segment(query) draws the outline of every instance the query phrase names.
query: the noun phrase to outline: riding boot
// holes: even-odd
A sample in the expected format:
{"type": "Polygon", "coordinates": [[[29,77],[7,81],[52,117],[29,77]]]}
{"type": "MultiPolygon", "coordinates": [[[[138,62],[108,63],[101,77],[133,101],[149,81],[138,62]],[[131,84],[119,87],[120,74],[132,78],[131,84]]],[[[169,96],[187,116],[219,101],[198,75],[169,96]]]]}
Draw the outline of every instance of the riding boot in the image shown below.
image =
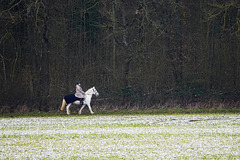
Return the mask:
{"type": "Polygon", "coordinates": [[[81,102],[81,105],[85,104],[84,103],[84,98],[82,98],[80,102],[81,102]]]}

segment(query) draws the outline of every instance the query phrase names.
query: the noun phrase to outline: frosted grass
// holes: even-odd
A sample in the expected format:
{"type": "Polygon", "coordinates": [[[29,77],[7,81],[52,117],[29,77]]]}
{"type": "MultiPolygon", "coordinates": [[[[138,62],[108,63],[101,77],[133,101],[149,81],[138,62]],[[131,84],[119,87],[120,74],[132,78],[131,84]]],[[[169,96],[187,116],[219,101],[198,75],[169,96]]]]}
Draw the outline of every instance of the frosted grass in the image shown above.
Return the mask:
{"type": "Polygon", "coordinates": [[[240,159],[240,116],[236,114],[226,115],[216,114],[218,115],[152,115],[116,116],[87,116],[65,117],[37,118],[24,118],[0,119],[0,159],[240,159]]]}

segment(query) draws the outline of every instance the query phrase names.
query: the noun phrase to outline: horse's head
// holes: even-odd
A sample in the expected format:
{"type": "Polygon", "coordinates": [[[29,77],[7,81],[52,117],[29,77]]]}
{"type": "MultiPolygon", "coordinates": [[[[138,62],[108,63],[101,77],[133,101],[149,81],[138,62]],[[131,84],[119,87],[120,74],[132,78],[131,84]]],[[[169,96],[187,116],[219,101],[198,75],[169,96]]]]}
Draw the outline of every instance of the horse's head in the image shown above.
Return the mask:
{"type": "Polygon", "coordinates": [[[96,96],[100,95],[99,94],[96,89],[97,88],[93,87],[89,89],[84,93],[88,95],[89,94],[90,95],[94,94],[96,96]]]}
{"type": "Polygon", "coordinates": [[[99,96],[99,94],[95,87],[92,87],[92,91],[95,96],[99,96]]]}

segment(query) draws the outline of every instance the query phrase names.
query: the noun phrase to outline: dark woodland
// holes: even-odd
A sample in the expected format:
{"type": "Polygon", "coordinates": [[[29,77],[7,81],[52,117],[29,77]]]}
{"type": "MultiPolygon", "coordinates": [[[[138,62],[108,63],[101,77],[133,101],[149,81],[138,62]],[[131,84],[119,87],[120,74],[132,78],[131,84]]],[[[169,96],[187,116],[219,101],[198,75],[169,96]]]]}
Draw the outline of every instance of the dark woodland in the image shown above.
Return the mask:
{"type": "Polygon", "coordinates": [[[63,96],[70,93],[74,94],[76,82],[80,80],[84,91],[94,85],[100,94],[98,98],[93,98],[93,109],[130,109],[134,107],[140,109],[166,107],[214,107],[239,108],[240,102],[240,0],[234,0],[130,0],[0,0],[0,113],[8,112],[25,111],[42,111],[46,112],[59,110],[63,96]]]}

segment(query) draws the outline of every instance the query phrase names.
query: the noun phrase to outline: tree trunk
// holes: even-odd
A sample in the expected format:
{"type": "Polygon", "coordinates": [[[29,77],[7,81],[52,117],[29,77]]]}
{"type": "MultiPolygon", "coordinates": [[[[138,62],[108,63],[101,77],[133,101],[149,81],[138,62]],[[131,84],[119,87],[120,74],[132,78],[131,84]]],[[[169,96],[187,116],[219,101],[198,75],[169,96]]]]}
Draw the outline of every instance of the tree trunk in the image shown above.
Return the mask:
{"type": "Polygon", "coordinates": [[[210,47],[211,45],[210,54],[210,61],[209,66],[210,74],[209,89],[213,89],[214,86],[213,85],[214,81],[213,83],[213,75],[214,71],[213,73],[214,62],[214,58],[215,52],[214,54],[215,50],[215,37],[214,33],[215,27],[215,21],[213,18],[212,22],[211,37],[211,43],[210,47]]]}
{"type": "Polygon", "coordinates": [[[115,78],[115,70],[116,62],[115,64],[116,60],[116,42],[114,34],[115,34],[116,24],[116,15],[115,11],[116,5],[116,0],[114,0],[114,1],[112,5],[113,20],[113,32],[112,30],[113,34],[113,39],[112,37],[113,41],[113,53],[112,57],[113,57],[112,63],[113,67],[113,75],[115,78]]]}
{"type": "Polygon", "coordinates": [[[48,106],[49,88],[50,84],[49,65],[49,61],[50,49],[48,33],[48,10],[47,10],[49,6],[48,5],[49,2],[47,1],[43,2],[45,6],[44,11],[43,27],[42,40],[42,52],[40,74],[40,94],[42,98],[41,99],[40,106],[39,106],[41,111],[48,111],[48,106]]]}
{"type": "Polygon", "coordinates": [[[131,58],[129,55],[128,50],[127,34],[126,14],[124,8],[122,8],[122,17],[123,25],[124,27],[122,40],[124,53],[124,57],[126,57],[123,64],[123,88],[125,88],[129,87],[129,83],[128,76],[130,68],[130,63],[132,59],[131,58]]]}

